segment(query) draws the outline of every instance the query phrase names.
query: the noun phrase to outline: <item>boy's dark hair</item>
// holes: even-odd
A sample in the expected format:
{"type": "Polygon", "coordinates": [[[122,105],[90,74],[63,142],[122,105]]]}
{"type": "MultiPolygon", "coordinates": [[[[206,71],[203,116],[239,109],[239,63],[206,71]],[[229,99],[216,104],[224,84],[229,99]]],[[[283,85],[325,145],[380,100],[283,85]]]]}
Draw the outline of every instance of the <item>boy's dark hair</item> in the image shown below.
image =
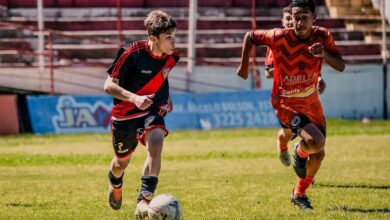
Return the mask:
{"type": "Polygon", "coordinates": [[[315,8],[316,8],[315,4],[313,0],[292,0],[292,2],[290,6],[292,7],[290,8],[294,7],[298,7],[307,8],[313,13],[315,13],[315,8]]]}
{"type": "Polygon", "coordinates": [[[166,13],[160,10],[157,10],[150,12],[147,16],[144,21],[144,24],[148,32],[148,35],[153,35],[157,37],[162,33],[169,33],[176,29],[177,25],[173,18],[166,13]]]}

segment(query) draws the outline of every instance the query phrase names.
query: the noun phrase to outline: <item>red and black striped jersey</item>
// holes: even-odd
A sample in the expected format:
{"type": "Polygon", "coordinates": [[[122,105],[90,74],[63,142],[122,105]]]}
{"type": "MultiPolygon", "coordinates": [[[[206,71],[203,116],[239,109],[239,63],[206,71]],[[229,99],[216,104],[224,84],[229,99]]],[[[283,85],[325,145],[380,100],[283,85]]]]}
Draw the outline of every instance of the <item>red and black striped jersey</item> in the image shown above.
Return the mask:
{"type": "Polygon", "coordinates": [[[114,98],[114,106],[112,110],[112,116],[113,120],[123,120],[135,118],[143,116],[147,114],[151,111],[156,111],[160,105],[167,103],[169,96],[169,88],[168,75],[169,73],[179,60],[179,53],[176,49],[172,55],[165,54],[160,57],[153,55],[148,45],[148,41],[140,41],[132,43],[127,49],[120,48],[114,62],[107,71],[111,77],[119,80],[118,85],[127,90],[138,95],[146,95],[155,94],[152,106],[145,110],[141,110],[136,107],[135,104],[114,98]]]}
{"type": "Polygon", "coordinates": [[[267,45],[272,51],[274,62],[274,82],[272,92],[272,101],[287,98],[303,98],[308,99],[313,95],[317,97],[316,86],[322,65],[323,59],[313,56],[308,49],[312,45],[315,43],[321,43],[324,47],[325,51],[333,55],[340,56],[340,54],[337,49],[331,33],[325,28],[316,26],[313,26],[311,35],[306,39],[301,39],[296,36],[293,29],[274,29],[265,31],[261,30],[251,31],[249,37],[251,42],[257,45],[267,45]]]}

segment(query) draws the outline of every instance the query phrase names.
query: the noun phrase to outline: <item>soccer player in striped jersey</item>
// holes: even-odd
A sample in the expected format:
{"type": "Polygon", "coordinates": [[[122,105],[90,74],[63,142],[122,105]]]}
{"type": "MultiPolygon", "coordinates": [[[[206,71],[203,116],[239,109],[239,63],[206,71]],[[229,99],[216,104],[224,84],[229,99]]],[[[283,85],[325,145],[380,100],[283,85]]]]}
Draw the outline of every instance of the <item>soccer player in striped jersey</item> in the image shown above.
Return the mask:
{"type": "Polygon", "coordinates": [[[272,51],[274,58],[274,79],[271,97],[271,103],[275,110],[276,115],[282,124],[292,130],[292,138],[297,135],[301,136],[301,141],[294,144],[293,153],[293,167],[298,179],[290,198],[292,203],[304,210],[309,210],[313,209],[310,201],[306,195],[306,191],[312,182],[325,156],[326,122],[318,95],[317,84],[323,60],[330,66],[340,72],[344,71],[345,65],[331,34],[325,27],[312,26],[316,18],[315,9],[315,3],[311,0],[292,0],[291,8],[294,28],[288,29],[257,30],[248,32],[244,38],[241,64],[237,70],[237,74],[246,80],[248,76],[249,60],[250,54],[254,45],[267,45],[272,51]]]}
{"type": "MultiPolygon", "coordinates": [[[[288,143],[291,139],[292,135],[292,130],[280,123],[282,128],[277,132],[277,149],[279,153],[279,158],[282,164],[286,166],[290,166],[291,162],[290,155],[288,151],[288,143]]],[[[273,78],[274,74],[274,61],[271,48],[267,47],[267,50],[265,58],[265,76],[269,79],[273,78]]],[[[291,6],[283,8],[282,23],[283,28],[293,28],[292,16],[291,11],[291,6]]],[[[321,72],[318,81],[318,91],[321,95],[325,90],[326,84],[323,78],[321,78],[321,72]]]]}
{"type": "Polygon", "coordinates": [[[179,54],[175,47],[175,37],[177,26],[173,18],[161,11],[151,11],[143,22],[148,32],[148,39],[132,43],[127,49],[120,49],[114,62],[108,70],[109,75],[104,83],[104,91],[114,97],[114,106],[112,110],[112,139],[115,155],[112,160],[109,173],[109,205],[116,210],[121,208],[122,198],[123,175],[139,142],[147,147],[147,156],[142,170],[141,187],[137,200],[136,217],[140,219],[147,215],[148,205],[153,196],[157,185],[160,172],[162,151],[164,138],[169,134],[165,126],[164,117],[172,108],[170,101],[168,77],[169,73],[179,60],[179,54]]]}

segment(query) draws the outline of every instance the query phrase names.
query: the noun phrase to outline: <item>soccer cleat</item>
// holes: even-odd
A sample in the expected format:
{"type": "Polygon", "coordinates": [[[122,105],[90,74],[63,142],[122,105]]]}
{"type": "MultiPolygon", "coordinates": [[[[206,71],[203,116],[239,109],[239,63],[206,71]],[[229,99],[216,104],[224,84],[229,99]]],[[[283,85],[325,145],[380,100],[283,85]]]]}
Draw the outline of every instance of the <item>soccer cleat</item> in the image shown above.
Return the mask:
{"type": "Polygon", "coordinates": [[[109,203],[112,209],[117,210],[121,208],[122,202],[122,189],[121,187],[117,188],[112,186],[113,185],[109,184],[109,203]]]}
{"type": "Polygon", "coordinates": [[[279,154],[279,158],[282,164],[286,166],[290,166],[291,164],[290,154],[289,154],[288,150],[284,150],[286,151],[280,151],[279,154]]]}
{"type": "Polygon", "coordinates": [[[309,211],[313,210],[313,208],[309,199],[306,195],[302,196],[303,197],[299,197],[295,195],[294,194],[294,190],[291,195],[291,202],[295,205],[299,207],[301,209],[305,211],[309,211]]]}
{"type": "Polygon", "coordinates": [[[143,220],[148,218],[149,201],[143,199],[139,202],[138,203],[136,207],[135,214],[136,220],[143,220]]]}
{"type": "Polygon", "coordinates": [[[298,143],[295,143],[293,149],[293,166],[294,170],[298,177],[302,178],[302,179],[306,177],[306,168],[307,158],[302,158],[299,156],[297,151],[298,143]]]}

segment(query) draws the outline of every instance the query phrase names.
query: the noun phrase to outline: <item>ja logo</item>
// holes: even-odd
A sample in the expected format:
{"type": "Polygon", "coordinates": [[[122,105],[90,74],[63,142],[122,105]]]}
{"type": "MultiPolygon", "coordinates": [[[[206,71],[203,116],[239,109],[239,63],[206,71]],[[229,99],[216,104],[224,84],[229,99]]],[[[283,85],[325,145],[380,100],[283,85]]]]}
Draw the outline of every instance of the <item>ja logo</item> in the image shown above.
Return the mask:
{"type": "Polygon", "coordinates": [[[92,104],[88,102],[77,102],[74,97],[67,96],[63,96],[59,98],[57,103],[56,108],[58,115],[53,117],[52,122],[55,128],[56,132],[62,133],[77,132],[103,132],[109,130],[111,111],[111,106],[107,105],[101,101],[97,101],[92,104]]]}

